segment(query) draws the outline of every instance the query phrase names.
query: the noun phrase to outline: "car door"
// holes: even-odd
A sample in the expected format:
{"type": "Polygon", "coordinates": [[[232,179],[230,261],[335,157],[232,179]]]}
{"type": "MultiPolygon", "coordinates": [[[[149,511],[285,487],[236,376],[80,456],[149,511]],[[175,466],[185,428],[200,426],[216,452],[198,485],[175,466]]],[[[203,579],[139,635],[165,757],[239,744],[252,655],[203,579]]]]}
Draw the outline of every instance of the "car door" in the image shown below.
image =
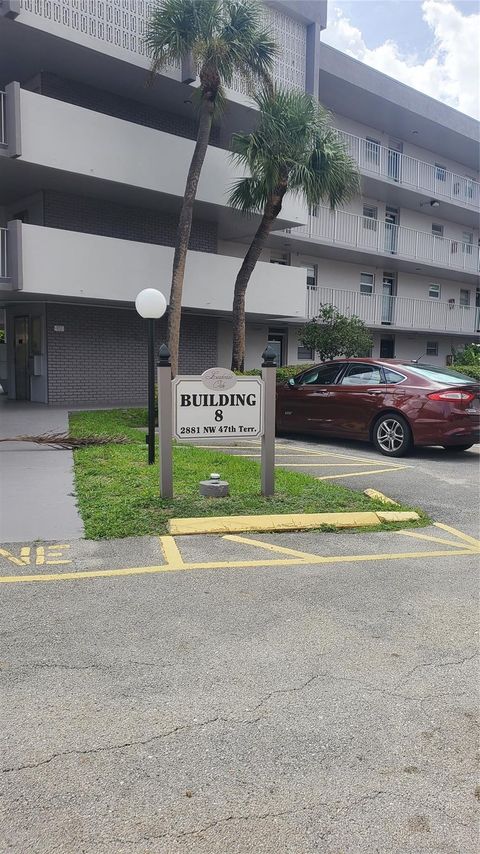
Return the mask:
{"type": "Polygon", "coordinates": [[[380,366],[373,363],[350,363],[336,387],[335,397],[332,401],[332,418],[339,435],[368,440],[370,424],[383,407],[387,391],[383,370],[380,366]]]}
{"type": "Polygon", "coordinates": [[[332,362],[317,366],[301,375],[294,385],[289,385],[283,389],[278,401],[279,405],[278,420],[281,425],[282,429],[301,432],[328,432],[332,419],[331,405],[335,396],[336,382],[344,367],[344,362],[332,362]]]}

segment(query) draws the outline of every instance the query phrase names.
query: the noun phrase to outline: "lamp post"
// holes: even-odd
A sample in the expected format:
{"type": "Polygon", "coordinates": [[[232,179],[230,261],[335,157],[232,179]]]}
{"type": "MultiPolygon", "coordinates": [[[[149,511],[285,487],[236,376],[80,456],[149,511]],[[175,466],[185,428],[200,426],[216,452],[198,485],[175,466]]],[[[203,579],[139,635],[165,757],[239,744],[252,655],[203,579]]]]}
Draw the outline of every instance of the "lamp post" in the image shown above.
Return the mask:
{"type": "Polygon", "coordinates": [[[155,459],[155,378],[154,355],[155,333],[155,320],[160,318],[164,315],[167,308],[167,303],[163,294],[158,290],[151,288],[146,288],[137,295],[135,302],[135,306],[139,315],[147,320],[148,328],[148,433],[147,437],[148,449],[148,465],[153,464],[155,459]]]}

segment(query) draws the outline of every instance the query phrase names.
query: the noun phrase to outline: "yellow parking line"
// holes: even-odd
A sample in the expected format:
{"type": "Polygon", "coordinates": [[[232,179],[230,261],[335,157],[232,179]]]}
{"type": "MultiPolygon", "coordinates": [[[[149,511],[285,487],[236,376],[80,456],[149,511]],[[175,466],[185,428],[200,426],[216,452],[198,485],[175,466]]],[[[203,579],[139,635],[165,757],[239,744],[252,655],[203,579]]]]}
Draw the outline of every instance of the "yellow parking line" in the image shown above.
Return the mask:
{"type": "Polygon", "coordinates": [[[332,556],[327,557],[319,556],[305,560],[300,558],[267,560],[206,562],[183,564],[178,566],[168,565],[107,570],[99,570],[37,575],[0,576],[0,583],[43,582],[126,576],[194,570],[206,570],[303,565],[322,565],[342,563],[352,563],[385,560],[413,559],[418,558],[472,555],[472,548],[460,550],[441,550],[421,552],[410,552],[360,555],[332,556]]]}
{"type": "MultiPolygon", "coordinates": [[[[334,452],[318,451],[314,450],[310,452],[312,456],[330,456],[342,459],[355,460],[365,463],[366,462],[370,462],[378,464],[378,460],[373,459],[364,457],[359,457],[349,454],[345,454],[334,452]]],[[[397,463],[385,463],[383,464],[396,467],[397,463]]],[[[302,450],[296,447],[290,446],[282,446],[285,447],[291,447],[295,450],[302,450]]]]}
{"type": "MultiPolygon", "coordinates": [[[[435,537],[411,531],[402,530],[397,533],[417,539],[429,541],[452,546],[456,548],[461,548],[465,546],[463,540],[454,541],[438,537],[435,537]]],[[[472,549],[472,553],[476,550],[472,549]]]]}
{"type": "Polygon", "coordinates": [[[274,552],[293,556],[301,558],[306,561],[315,560],[318,556],[311,553],[306,553],[302,551],[265,542],[237,535],[223,535],[222,539],[224,539],[242,544],[252,545],[259,548],[274,552]]]}
{"type": "Polygon", "coordinates": [[[173,537],[165,535],[160,537],[160,541],[165,560],[167,565],[176,565],[180,566],[184,565],[184,561],[173,537]]]}
{"type": "Polygon", "coordinates": [[[411,468],[411,466],[397,466],[393,467],[391,466],[387,468],[373,470],[365,469],[364,471],[334,475],[332,475],[317,477],[318,480],[335,479],[348,477],[352,477],[364,475],[368,475],[387,472],[396,471],[403,469],[411,468]]]}
{"type": "MultiPolygon", "coordinates": [[[[359,463],[358,462],[348,463],[340,463],[336,462],[326,463],[312,463],[308,462],[302,463],[291,463],[283,461],[275,464],[278,466],[301,467],[311,468],[314,467],[336,467],[334,468],[343,467],[358,467],[359,463]]],[[[376,463],[370,463],[369,465],[373,465],[376,463]]],[[[365,471],[367,472],[370,470],[366,469],[365,471]]]]}
{"type": "Polygon", "coordinates": [[[435,522],[434,524],[435,526],[453,534],[468,543],[471,543],[476,549],[480,549],[480,540],[475,538],[460,531],[455,528],[440,522],[435,522]]]}

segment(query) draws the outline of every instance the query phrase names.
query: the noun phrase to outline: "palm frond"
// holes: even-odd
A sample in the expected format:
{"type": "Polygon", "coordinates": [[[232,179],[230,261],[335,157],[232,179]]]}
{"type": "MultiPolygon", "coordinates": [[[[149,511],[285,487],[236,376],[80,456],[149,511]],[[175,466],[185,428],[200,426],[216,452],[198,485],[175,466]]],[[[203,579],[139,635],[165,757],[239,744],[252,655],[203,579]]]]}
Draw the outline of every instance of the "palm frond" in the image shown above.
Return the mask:
{"type": "Polygon", "coordinates": [[[0,438],[0,442],[25,442],[45,445],[54,448],[71,450],[82,447],[112,444],[126,444],[130,441],[127,437],[119,436],[97,435],[78,437],[71,436],[67,433],[58,433],[48,432],[37,435],[25,435],[7,438],[0,438]]]}
{"type": "Polygon", "coordinates": [[[247,214],[251,214],[262,211],[268,197],[268,189],[265,184],[251,177],[247,177],[238,180],[233,183],[228,202],[230,206],[247,214]]]}

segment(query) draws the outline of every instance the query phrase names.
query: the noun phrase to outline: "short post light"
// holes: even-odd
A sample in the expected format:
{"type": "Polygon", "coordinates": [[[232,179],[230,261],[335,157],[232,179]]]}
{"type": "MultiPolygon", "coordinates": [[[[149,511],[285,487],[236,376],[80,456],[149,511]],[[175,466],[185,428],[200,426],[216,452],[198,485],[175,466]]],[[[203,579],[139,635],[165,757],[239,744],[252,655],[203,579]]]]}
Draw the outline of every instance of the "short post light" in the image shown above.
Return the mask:
{"type": "Polygon", "coordinates": [[[167,307],[166,299],[160,291],[152,288],[146,288],[137,295],[135,302],[135,306],[139,315],[147,320],[148,328],[148,432],[147,436],[148,452],[148,465],[153,464],[155,460],[155,355],[154,351],[155,345],[155,320],[159,319],[165,314],[167,307]]]}
{"type": "Polygon", "coordinates": [[[262,377],[264,385],[264,430],[261,441],[261,491],[263,496],[273,496],[275,489],[275,419],[276,397],[276,352],[269,344],[262,354],[262,377]]]}

